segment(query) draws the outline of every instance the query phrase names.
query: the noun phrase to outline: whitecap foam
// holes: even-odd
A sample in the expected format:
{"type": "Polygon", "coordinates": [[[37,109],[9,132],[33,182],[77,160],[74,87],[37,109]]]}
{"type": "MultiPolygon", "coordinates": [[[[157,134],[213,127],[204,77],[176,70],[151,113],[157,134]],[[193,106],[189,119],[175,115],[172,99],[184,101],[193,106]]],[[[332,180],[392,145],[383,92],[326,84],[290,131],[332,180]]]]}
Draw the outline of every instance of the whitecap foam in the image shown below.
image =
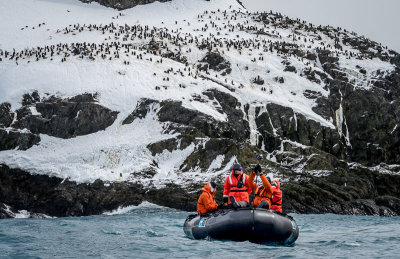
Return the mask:
{"type": "Polygon", "coordinates": [[[129,206],[121,206],[114,210],[108,212],[104,212],[103,215],[119,215],[124,214],[140,209],[169,209],[169,208],[151,203],[147,201],[145,201],[140,204],[136,206],[135,205],[129,206]]]}

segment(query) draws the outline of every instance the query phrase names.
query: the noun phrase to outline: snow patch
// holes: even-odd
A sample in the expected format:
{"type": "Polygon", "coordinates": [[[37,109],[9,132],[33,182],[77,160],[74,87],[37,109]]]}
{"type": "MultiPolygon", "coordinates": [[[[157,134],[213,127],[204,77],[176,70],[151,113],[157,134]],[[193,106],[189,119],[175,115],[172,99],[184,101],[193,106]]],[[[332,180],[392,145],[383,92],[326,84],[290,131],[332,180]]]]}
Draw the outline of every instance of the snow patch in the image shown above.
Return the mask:
{"type": "Polygon", "coordinates": [[[41,113],[38,112],[36,108],[37,107],[31,106],[30,105],[29,109],[32,115],[37,116],[41,116],[41,113]]]}
{"type": "MultiPolygon", "coordinates": [[[[347,146],[351,147],[350,139],[349,134],[347,123],[345,118],[343,114],[343,112],[342,99],[338,110],[335,111],[336,119],[336,126],[340,137],[344,137],[347,146]],[[346,133],[343,132],[343,125],[345,125],[346,129],[346,133]]],[[[341,92],[339,91],[341,95],[342,96],[341,92]]]]}

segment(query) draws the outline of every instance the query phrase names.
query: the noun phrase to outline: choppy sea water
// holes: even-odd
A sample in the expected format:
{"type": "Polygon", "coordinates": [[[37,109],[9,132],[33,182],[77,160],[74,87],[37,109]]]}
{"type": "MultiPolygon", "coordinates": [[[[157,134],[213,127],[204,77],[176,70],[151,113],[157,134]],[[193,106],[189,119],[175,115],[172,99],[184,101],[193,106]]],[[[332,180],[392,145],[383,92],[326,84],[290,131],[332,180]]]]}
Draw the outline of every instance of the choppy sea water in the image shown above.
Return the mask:
{"type": "Polygon", "coordinates": [[[0,257],[15,258],[86,258],[90,257],[115,258],[204,258],[316,258],[361,258],[397,258],[400,253],[400,217],[347,216],[330,214],[322,215],[303,215],[291,214],[296,220],[300,229],[300,235],[294,246],[290,247],[254,244],[249,242],[240,242],[209,240],[191,240],[185,236],[182,227],[185,219],[189,213],[145,203],[145,204],[109,215],[72,218],[36,219],[8,219],[0,221],[0,257]]]}

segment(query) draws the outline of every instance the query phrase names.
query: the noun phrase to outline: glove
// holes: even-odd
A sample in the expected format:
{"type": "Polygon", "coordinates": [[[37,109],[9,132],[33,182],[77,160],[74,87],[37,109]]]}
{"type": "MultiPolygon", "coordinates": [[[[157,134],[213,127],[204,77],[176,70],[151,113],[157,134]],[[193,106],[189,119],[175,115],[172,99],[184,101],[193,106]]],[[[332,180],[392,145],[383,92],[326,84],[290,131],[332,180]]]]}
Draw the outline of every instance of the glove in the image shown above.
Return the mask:
{"type": "Polygon", "coordinates": [[[255,175],[259,175],[261,173],[262,169],[260,165],[258,165],[254,168],[254,172],[257,174],[255,175]]]}

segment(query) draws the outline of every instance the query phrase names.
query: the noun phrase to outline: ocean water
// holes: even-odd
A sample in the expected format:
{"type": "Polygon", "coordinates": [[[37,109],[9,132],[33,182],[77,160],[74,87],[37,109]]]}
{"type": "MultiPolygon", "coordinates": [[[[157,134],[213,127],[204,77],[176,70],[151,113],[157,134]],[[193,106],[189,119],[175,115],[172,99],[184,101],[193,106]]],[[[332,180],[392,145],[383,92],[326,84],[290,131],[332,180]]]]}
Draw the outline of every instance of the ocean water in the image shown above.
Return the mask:
{"type": "Polygon", "coordinates": [[[13,258],[87,258],[91,257],[102,258],[251,258],[351,258],[398,258],[400,251],[400,217],[347,216],[330,214],[322,215],[305,215],[291,214],[296,220],[300,229],[300,235],[294,246],[289,247],[281,246],[255,244],[248,242],[240,242],[209,240],[191,240],[185,236],[182,227],[185,219],[189,213],[145,203],[139,206],[130,208],[107,215],[74,218],[34,219],[8,219],[0,221],[0,257],[13,258]]]}

